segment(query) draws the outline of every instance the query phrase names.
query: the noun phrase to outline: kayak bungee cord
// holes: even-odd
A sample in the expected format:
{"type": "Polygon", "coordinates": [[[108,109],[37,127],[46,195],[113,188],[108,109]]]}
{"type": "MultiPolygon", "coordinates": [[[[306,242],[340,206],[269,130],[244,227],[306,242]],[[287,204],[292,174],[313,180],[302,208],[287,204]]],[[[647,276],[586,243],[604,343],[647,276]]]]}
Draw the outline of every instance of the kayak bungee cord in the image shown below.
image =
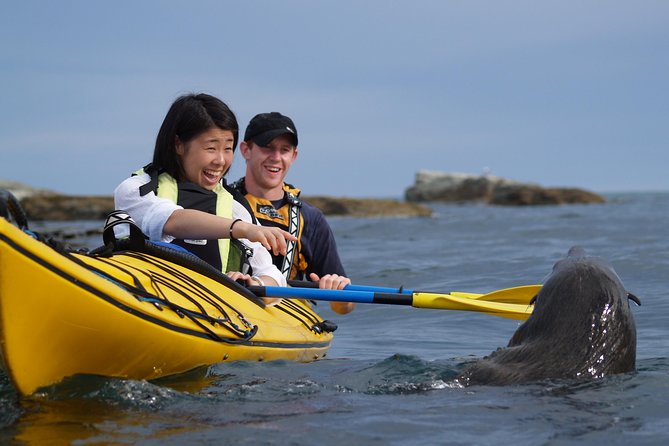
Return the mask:
{"type": "Polygon", "coordinates": [[[198,294],[200,298],[208,303],[225,316],[228,321],[232,323],[231,319],[226,311],[221,304],[227,306],[230,310],[234,311],[238,319],[242,321],[248,328],[252,328],[251,324],[247,321],[242,313],[216,294],[193,279],[184,272],[177,269],[167,264],[161,259],[151,258],[147,257],[143,254],[134,252],[127,252],[125,255],[143,260],[152,264],[157,267],[162,269],[170,275],[168,276],[159,275],[153,272],[151,278],[153,282],[158,277],[162,279],[160,282],[156,281],[156,284],[161,283],[166,286],[181,294],[199,308],[205,313],[207,312],[200,303],[192,299],[190,295],[176,287],[170,277],[177,277],[182,280],[184,286],[189,286],[192,293],[198,294]]]}
{"type": "MultiPolygon", "coordinates": [[[[136,251],[123,251],[124,255],[132,256],[152,263],[156,266],[168,271],[171,276],[183,277],[185,282],[191,279],[183,272],[173,268],[162,262],[166,260],[188,267],[191,263],[203,269],[196,269],[196,271],[203,273],[215,274],[209,277],[229,287],[236,284],[229,283],[227,277],[221,273],[212,269],[209,264],[204,264],[200,259],[189,254],[185,254],[172,248],[168,248],[161,246],[148,245],[152,258],[148,259],[143,255],[144,253],[136,251]],[[157,258],[155,257],[161,254],[167,255],[166,259],[161,259],[162,255],[157,258]]],[[[336,324],[330,321],[321,320],[314,315],[311,315],[303,309],[297,304],[284,299],[281,303],[277,304],[276,308],[299,321],[312,331],[316,333],[332,332],[336,330],[336,324]]],[[[205,295],[201,295],[202,299],[208,301],[213,307],[218,305],[205,295]]],[[[197,287],[193,287],[193,293],[200,293],[197,287]]],[[[243,315],[237,312],[238,318],[243,319],[243,315]]],[[[213,298],[220,299],[216,295],[212,293],[213,298]]],[[[170,286],[169,280],[165,285],[170,286]]],[[[249,295],[257,298],[254,294],[249,295]]],[[[194,285],[199,285],[196,281],[194,285]]],[[[223,312],[223,308],[218,310],[223,312]]],[[[246,291],[247,287],[242,289],[246,291]]]]}
{"type": "MultiPolygon", "coordinates": [[[[124,252],[124,255],[146,261],[167,272],[169,276],[159,275],[152,271],[150,275],[144,270],[137,270],[150,277],[155,290],[160,291],[160,285],[165,286],[181,294],[204,312],[206,312],[199,302],[193,300],[189,294],[176,287],[170,277],[177,277],[182,280],[184,286],[190,286],[192,294],[198,294],[201,299],[206,301],[224,315],[227,323],[242,331],[231,319],[223,307],[218,302],[222,303],[235,312],[238,319],[250,329],[252,325],[244,318],[243,314],[208,289],[197,282],[184,273],[167,264],[161,259],[150,257],[138,252],[124,252]]],[[[285,299],[275,307],[296,319],[312,331],[319,334],[325,332],[333,332],[338,327],[333,322],[320,320],[302,309],[294,302],[285,299]]],[[[253,329],[258,329],[253,325],[253,329]]]]}
{"type": "MultiPolygon", "coordinates": [[[[187,316],[218,340],[224,340],[195,319],[202,319],[214,325],[218,324],[227,328],[245,341],[251,339],[257,331],[257,326],[253,326],[244,318],[243,314],[210,290],[185,274],[156,259],[137,252],[124,252],[123,255],[150,263],[168,273],[168,275],[164,275],[151,271],[147,271],[125,264],[120,260],[109,258],[99,258],[109,265],[119,269],[137,280],[134,275],[122,267],[133,268],[150,279],[156,295],[147,292],[135,293],[135,289],[130,289],[129,285],[112,278],[113,282],[118,284],[142,300],[163,305],[173,310],[182,317],[187,316]],[[179,280],[181,285],[187,287],[221,313],[222,317],[214,317],[207,313],[201,303],[194,299],[192,295],[175,285],[175,279],[179,280]],[[169,288],[190,302],[200,310],[199,312],[189,309],[170,301],[167,297],[162,287],[169,288]],[[221,304],[223,304],[233,311],[246,329],[240,327],[234,323],[226,310],[221,304]]],[[[105,277],[110,276],[102,272],[105,277]]]]}
{"type": "MultiPolygon", "coordinates": [[[[289,300],[284,299],[275,307],[279,310],[289,315],[299,321],[312,331],[316,333],[331,332],[335,331],[337,327],[333,322],[320,320],[314,315],[307,312],[297,304],[289,300]]],[[[146,259],[143,254],[135,252],[126,252],[125,255],[135,257],[152,263],[156,266],[166,270],[172,276],[177,276],[188,283],[194,284],[192,292],[196,293],[201,293],[202,286],[193,280],[183,272],[175,269],[166,264],[160,263],[156,258],[146,259]]],[[[214,298],[224,303],[237,313],[237,317],[241,320],[245,321],[243,315],[213,293],[207,290],[214,298]]],[[[203,294],[201,294],[201,298],[217,308],[221,312],[225,314],[224,309],[219,307],[216,303],[203,294]]],[[[174,287],[171,281],[167,280],[160,282],[164,285],[174,287]]],[[[199,303],[193,302],[197,305],[199,303]]]]}
{"type": "MultiPolygon", "coordinates": [[[[250,340],[257,332],[258,327],[250,324],[240,312],[206,288],[184,274],[180,278],[186,286],[190,281],[191,289],[200,288],[200,295],[207,293],[226,305],[235,312],[246,329],[240,327],[232,321],[226,311],[219,305],[209,299],[206,300],[224,315],[224,318],[218,318],[210,315],[184,291],[173,287],[169,282],[169,277],[156,275],[162,279],[159,281],[171,288],[199,308],[201,312],[189,309],[170,301],[159,288],[154,287],[160,295],[153,294],[146,290],[139,279],[126,268],[133,268],[148,276],[154,284],[158,282],[146,272],[110,258],[99,255],[91,256],[85,253],[74,250],[59,241],[30,230],[24,230],[27,234],[48,246],[77,264],[113,283],[133,295],[136,299],[169,308],[181,317],[187,317],[215,341],[232,343],[234,340],[221,337],[199,321],[202,320],[206,321],[213,325],[218,324],[224,327],[244,341],[250,340]],[[80,254],[105,263],[121,271],[132,278],[133,284],[121,281],[102,270],[85,262],[73,254],[80,254]]],[[[136,253],[139,259],[151,262],[151,258],[136,253]]],[[[153,262],[154,265],[170,272],[166,266],[153,262]]]]}
{"type": "MultiPolygon", "coordinates": [[[[143,255],[132,252],[125,252],[124,255],[144,261],[164,270],[172,277],[182,280],[181,286],[188,286],[192,294],[197,294],[200,298],[216,308],[216,309],[227,317],[227,313],[224,309],[216,300],[228,304],[224,300],[220,299],[208,289],[193,280],[183,272],[173,268],[168,268],[168,265],[163,264],[156,261],[143,255]],[[208,293],[217,299],[212,299],[208,297],[208,293]]],[[[181,294],[181,291],[174,284],[174,280],[170,280],[164,276],[151,271],[150,274],[146,271],[135,268],[149,277],[156,286],[161,284],[166,286],[181,294]],[[159,277],[161,280],[157,280],[159,277]]],[[[195,300],[190,298],[190,294],[183,294],[186,298],[199,308],[203,312],[205,312],[204,308],[200,303],[195,300]]],[[[242,315],[237,311],[238,316],[242,315]]]]}
{"type": "Polygon", "coordinates": [[[275,307],[278,309],[291,316],[299,321],[312,331],[318,334],[325,332],[333,332],[337,329],[337,325],[333,322],[326,320],[322,320],[320,321],[312,315],[307,312],[294,302],[288,299],[284,299],[275,307]]]}

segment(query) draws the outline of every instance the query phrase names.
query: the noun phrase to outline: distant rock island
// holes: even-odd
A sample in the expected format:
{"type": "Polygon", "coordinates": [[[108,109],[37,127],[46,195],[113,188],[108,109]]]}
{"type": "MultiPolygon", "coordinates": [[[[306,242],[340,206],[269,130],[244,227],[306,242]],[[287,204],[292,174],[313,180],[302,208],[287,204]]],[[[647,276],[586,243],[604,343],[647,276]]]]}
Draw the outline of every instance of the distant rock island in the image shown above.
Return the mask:
{"type": "Polygon", "coordinates": [[[475,175],[463,173],[446,173],[422,170],[417,172],[415,183],[405,191],[405,198],[407,202],[480,202],[495,205],[520,206],[533,205],[548,205],[586,203],[604,203],[606,199],[595,193],[577,188],[546,188],[536,184],[519,182],[491,175],[475,175]]]}
{"type": "MultiPolygon", "coordinates": [[[[30,220],[55,220],[59,221],[74,220],[104,220],[108,214],[114,210],[113,196],[77,196],[61,194],[50,190],[36,189],[20,183],[0,180],[0,187],[11,191],[20,202],[30,220]]],[[[433,213],[430,208],[422,204],[405,202],[400,200],[386,199],[361,199],[341,197],[311,196],[304,199],[320,209],[328,216],[382,217],[429,216],[433,213]]]]}

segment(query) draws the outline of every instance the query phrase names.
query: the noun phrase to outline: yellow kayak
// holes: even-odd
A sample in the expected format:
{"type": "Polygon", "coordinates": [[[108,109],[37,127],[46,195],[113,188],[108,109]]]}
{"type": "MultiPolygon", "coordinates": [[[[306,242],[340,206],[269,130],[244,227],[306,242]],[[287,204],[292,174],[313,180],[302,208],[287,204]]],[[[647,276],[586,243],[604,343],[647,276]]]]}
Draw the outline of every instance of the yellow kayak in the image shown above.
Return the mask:
{"type": "Polygon", "coordinates": [[[324,357],[333,338],[334,325],[320,318],[304,300],[285,300],[274,306],[266,306],[245,288],[212,269],[204,268],[188,256],[160,247],[152,250],[128,249],[105,253],[73,253],[40,240],[0,216],[0,347],[2,364],[11,380],[21,394],[28,395],[73,375],[84,374],[148,380],[184,372],[204,365],[237,360],[264,361],[281,359],[306,362],[324,357]]]}

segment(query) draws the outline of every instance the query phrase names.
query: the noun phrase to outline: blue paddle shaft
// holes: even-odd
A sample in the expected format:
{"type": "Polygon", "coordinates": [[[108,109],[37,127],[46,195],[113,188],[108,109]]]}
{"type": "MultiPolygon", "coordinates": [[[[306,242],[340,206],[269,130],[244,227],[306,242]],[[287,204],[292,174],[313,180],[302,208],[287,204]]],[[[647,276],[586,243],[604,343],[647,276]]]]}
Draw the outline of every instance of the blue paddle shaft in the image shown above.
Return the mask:
{"type": "Polygon", "coordinates": [[[263,287],[255,286],[250,286],[249,288],[256,296],[262,297],[298,298],[325,301],[347,302],[362,303],[375,303],[405,305],[412,305],[413,299],[412,295],[397,293],[378,293],[370,291],[344,290],[336,290],[313,288],[281,287],[277,287],[267,286],[263,287]]]}

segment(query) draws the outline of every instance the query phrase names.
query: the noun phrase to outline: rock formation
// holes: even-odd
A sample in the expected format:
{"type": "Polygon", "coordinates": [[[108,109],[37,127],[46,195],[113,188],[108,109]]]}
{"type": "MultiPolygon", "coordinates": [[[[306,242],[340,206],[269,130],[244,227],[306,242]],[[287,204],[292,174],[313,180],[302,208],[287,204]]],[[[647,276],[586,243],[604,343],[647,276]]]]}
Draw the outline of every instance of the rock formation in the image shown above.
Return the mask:
{"type": "Polygon", "coordinates": [[[99,220],[104,221],[108,214],[114,210],[114,201],[112,196],[80,196],[58,195],[32,195],[20,200],[22,206],[26,212],[29,220],[55,220],[59,221],[72,220],[99,220]]]}
{"type": "Polygon", "coordinates": [[[574,188],[545,188],[536,184],[519,182],[491,175],[475,175],[463,173],[447,173],[428,171],[419,171],[416,175],[415,184],[408,188],[405,193],[406,202],[480,202],[497,205],[536,205],[586,203],[602,203],[606,200],[599,195],[582,189],[574,188]]]}
{"type": "Polygon", "coordinates": [[[360,199],[340,197],[310,196],[303,199],[318,208],[326,215],[335,216],[381,217],[394,216],[429,216],[433,213],[431,209],[421,204],[403,202],[398,200],[386,199],[360,199]]]}

